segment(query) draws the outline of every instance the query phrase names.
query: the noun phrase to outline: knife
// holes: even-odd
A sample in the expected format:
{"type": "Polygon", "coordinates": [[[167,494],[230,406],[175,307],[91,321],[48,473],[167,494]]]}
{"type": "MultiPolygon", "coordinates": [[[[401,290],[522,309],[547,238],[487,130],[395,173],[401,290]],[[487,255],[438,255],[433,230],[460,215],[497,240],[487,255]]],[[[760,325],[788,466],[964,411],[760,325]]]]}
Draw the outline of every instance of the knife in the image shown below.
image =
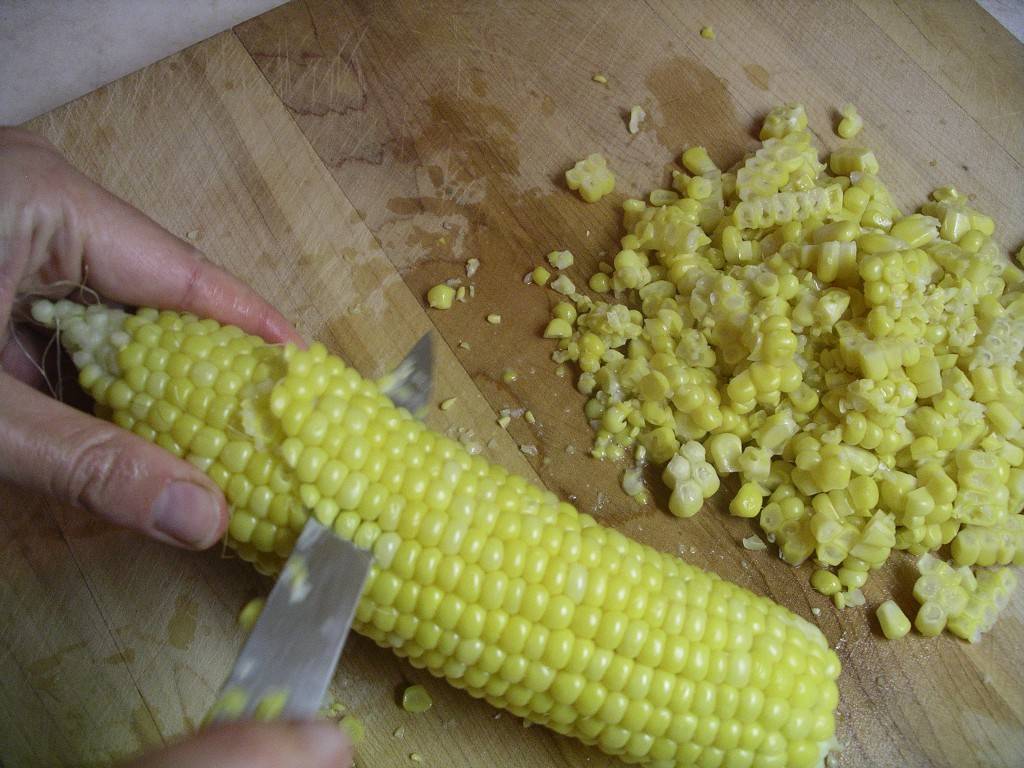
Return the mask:
{"type": "MultiPolygon", "coordinates": [[[[313,717],[320,708],[339,661],[372,560],[370,553],[341,538],[310,516],[206,720],[211,723],[245,719],[303,719],[313,717]]],[[[398,406],[416,414],[423,411],[431,396],[433,373],[433,350],[429,333],[422,337],[394,371],[381,382],[382,391],[398,406]]]]}

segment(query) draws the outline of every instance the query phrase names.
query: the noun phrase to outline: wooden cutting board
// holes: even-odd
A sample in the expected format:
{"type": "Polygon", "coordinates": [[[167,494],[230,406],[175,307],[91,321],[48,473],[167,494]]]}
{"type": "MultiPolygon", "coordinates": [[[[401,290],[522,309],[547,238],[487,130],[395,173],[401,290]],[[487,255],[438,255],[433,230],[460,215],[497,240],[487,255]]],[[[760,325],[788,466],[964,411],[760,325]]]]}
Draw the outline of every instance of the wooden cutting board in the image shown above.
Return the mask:
{"type": "MultiPolygon", "coordinates": [[[[550,487],[613,526],[772,598],[821,626],[843,661],[840,766],[1020,766],[1024,764],[1024,592],[983,642],[972,647],[953,638],[884,640],[869,608],[836,610],[808,586],[809,568],[791,569],[770,552],[750,553],[738,544],[754,527],[724,514],[728,489],[692,520],[676,520],[655,503],[639,507],[618,490],[619,468],[590,460],[581,398],[548,359],[551,345],[539,337],[553,296],[520,280],[550,249],[569,248],[577,255],[577,283],[618,241],[620,200],[664,184],[670,163],[688,144],[703,143],[723,166],[753,147],[760,115],[781,100],[801,100],[824,147],[831,147],[836,106],[853,100],[866,120],[863,141],[874,148],[900,204],[916,207],[934,186],[956,184],[999,221],[1001,243],[1016,250],[1024,237],[1024,48],[974,4],[865,1],[841,4],[695,3],[422,3],[294,2],[32,121],[86,172],[254,285],[312,338],[320,339],[368,374],[384,372],[427,329],[439,333],[437,398],[458,397],[456,407],[427,417],[435,428],[472,430],[489,457],[550,487]],[[566,167],[593,150],[604,152],[619,178],[616,194],[586,206],[559,181],[566,167]],[[426,288],[463,272],[467,257],[481,259],[474,300],[443,313],[424,310],[426,288]],[[532,409],[536,425],[517,418],[506,432],[494,423],[503,407],[532,409]],[[639,135],[627,133],[623,115],[636,103],[650,115],[639,135]],[[717,41],[697,35],[704,24],[716,28],[717,41]],[[511,366],[520,376],[509,384],[500,374],[511,366]],[[503,314],[501,326],[484,322],[488,313],[503,314]],[[537,445],[536,457],[520,453],[521,444],[537,445]]],[[[101,765],[195,730],[238,650],[237,610],[269,584],[224,552],[189,554],[152,544],[13,488],[0,488],[0,764],[6,766],[101,765]]],[[[428,766],[612,766],[611,758],[496,711],[408,666],[360,637],[350,641],[335,682],[336,693],[368,726],[359,766],[404,766],[416,751],[428,766]],[[411,680],[427,685],[436,703],[429,713],[412,717],[396,706],[396,693],[411,680]]],[[[911,559],[896,555],[865,590],[870,609],[890,595],[911,612],[911,559]]]]}

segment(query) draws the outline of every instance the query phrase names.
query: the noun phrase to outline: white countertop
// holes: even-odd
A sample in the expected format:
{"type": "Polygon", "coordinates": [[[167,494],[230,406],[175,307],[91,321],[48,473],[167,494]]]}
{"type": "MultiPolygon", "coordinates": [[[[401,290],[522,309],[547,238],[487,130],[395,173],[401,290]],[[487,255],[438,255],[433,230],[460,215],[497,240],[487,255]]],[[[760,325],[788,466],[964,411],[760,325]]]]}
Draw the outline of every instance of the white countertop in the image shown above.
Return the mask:
{"type": "Polygon", "coordinates": [[[18,124],[277,6],[284,0],[0,0],[0,124],[18,124]]]}

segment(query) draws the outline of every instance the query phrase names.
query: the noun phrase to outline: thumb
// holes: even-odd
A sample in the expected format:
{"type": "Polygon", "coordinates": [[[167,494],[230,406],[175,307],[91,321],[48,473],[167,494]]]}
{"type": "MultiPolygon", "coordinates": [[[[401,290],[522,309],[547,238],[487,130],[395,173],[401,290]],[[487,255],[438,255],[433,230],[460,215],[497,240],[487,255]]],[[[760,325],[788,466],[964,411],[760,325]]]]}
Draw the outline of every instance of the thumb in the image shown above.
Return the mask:
{"type": "Polygon", "coordinates": [[[0,373],[0,479],[30,488],[85,509],[116,524],[134,529],[156,539],[185,547],[204,548],[217,542],[225,529],[227,518],[226,504],[217,486],[195,467],[130,432],[87,415],[43,395],[7,375],[0,373]]]}
{"type": "Polygon", "coordinates": [[[352,765],[353,751],[349,739],[335,724],[320,722],[278,722],[268,723],[240,722],[216,726],[180,743],[142,757],[124,768],[348,768],[352,765]]]}

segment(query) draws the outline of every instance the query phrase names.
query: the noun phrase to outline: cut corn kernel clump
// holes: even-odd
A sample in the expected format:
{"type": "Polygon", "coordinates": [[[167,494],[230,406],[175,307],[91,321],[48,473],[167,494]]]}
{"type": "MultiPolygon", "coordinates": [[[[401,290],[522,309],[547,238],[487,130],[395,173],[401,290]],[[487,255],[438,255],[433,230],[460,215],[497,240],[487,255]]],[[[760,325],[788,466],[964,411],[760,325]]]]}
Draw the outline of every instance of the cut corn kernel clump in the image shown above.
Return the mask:
{"type": "MultiPolygon", "coordinates": [[[[584,411],[596,431],[592,455],[618,461],[639,443],[653,462],[664,465],[674,515],[694,515],[726,474],[739,474],[740,490],[730,505],[731,514],[756,519],[787,563],[818,562],[813,585],[828,596],[859,589],[895,548],[919,555],[951,543],[954,561],[963,565],[1024,564],[1024,362],[1024,272],[1001,252],[993,237],[994,223],[953,189],[937,189],[919,213],[903,214],[880,179],[878,158],[868,148],[846,145],[832,152],[827,165],[820,162],[802,105],[788,103],[769,112],[761,129],[762,147],[727,172],[719,169],[701,146],[685,150],[670,189],[623,202],[624,233],[617,254],[587,281],[600,299],[561,287],[578,311],[557,328],[554,362],[579,364],[578,390],[589,397],[584,411]]],[[[845,134],[860,126],[855,109],[844,107],[845,134]]]]}
{"type": "Polygon", "coordinates": [[[914,596],[920,606],[914,625],[923,636],[935,636],[945,628],[958,637],[972,643],[978,642],[983,634],[990,630],[1008,602],[1018,583],[1017,577],[1010,568],[974,569],[968,566],[955,567],[926,553],[918,561],[920,576],[914,585],[914,596]]]}
{"type": "Polygon", "coordinates": [[[574,262],[573,254],[567,250],[561,251],[553,251],[548,254],[546,258],[553,268],[560,270],[569,268],[574,262]]]}
{"type": "MultiPolygon", "coordinates": [[[[322,346],[270,345],[239,330],[188,315],[144,309],[133,315],[100,306],[86,308],[66,302],[35,304],[34,315],[61,329],[61,340],[81,365],[80,383],[96,400],[98,413],[203,469],[224,491],[231,507],[227,544],[266,573],[278,571],[311,513],[340,536],[373,553],[374,561],[355,615],[354,629],[472,695],[633,763],[682,768],[709,764],[807,768],[820,764],[833,741],[840,663],[819,629],[774,603],[602,526],[541,488],[471,453],[457,442],[430,431],[322,346]]],[[[359,741],[362,723],[348,715],[341,723],[359,741]]],[[[695,446],[689,476],[705,482],[695,446]]]]}
{"type": "Polygon", "coordinates": [[[614,190],[615,181],[614,176],[608,167],[605,159],[601,154],[595,153],[582,160],[578,161],[573,168],[566,172],[565,176],[568,187],[573,190],[577,190],[582,198],[589,203],[594,203],[614,190]]]}

